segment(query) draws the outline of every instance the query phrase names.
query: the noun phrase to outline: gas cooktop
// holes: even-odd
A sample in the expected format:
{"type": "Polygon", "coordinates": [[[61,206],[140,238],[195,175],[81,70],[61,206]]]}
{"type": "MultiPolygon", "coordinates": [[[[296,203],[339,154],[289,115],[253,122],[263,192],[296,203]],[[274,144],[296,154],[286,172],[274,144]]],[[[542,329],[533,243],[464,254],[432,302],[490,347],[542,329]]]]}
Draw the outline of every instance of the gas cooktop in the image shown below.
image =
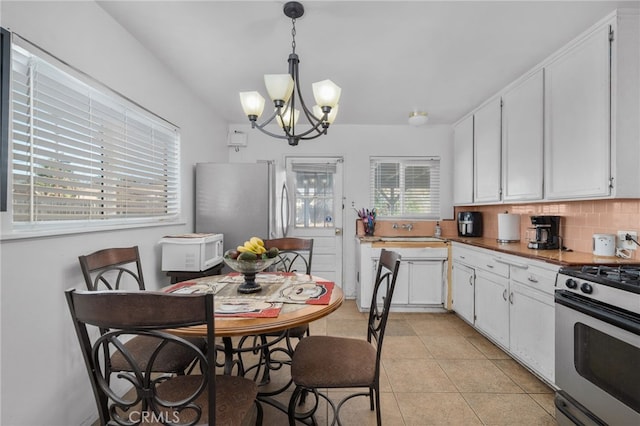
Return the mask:
{"type": "Polygon", "coordinates": [[[640,293],[640,264],[624,264],[626,265],[612,266],[594,265],[580,266],[564,267],[559,270],[559,274],[584,280],[594,283],[617,288],[635,293],[640,293]]]}

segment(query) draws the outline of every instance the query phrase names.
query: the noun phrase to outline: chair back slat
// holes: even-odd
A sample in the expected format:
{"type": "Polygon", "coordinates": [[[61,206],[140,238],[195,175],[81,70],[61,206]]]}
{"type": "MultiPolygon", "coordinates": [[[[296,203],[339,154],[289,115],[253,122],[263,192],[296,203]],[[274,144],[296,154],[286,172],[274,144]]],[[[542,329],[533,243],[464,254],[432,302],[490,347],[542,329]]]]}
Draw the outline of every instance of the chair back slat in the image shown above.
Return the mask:
{"type": "Polygon", "coordinates": [[[122,289],[124,283],[130,281],[134,283],[138,289],[144,290],[145,287],[139,251],[137,246],[122,248],[111,248],[103,249],[87,255],[82,255],[78,257],[85,282],[88,290],[98,290],[102,288],[109,290],[118,290],[122,289]]]}
{"type": "Polygon", "coordinates": [[[178,335],[162,329],[174,329],[203,324],[207,325],[207,347],[215,347],[214,333],[213,294],[176,295],[142,291],[129,292],[117,291],[77,291],[71,288],[65,294],[99,411],[101,424],[136,424],[151,419],[158,423],[176,421],[179,417],[183,424],[196,424],[200,418],[208,416],[208,424],[213,425],[215,421],[215,350],[205,353],[191,342],[178,335]],[[153,373],[155,362],[169,345],[178,346],[192,353],[199,366],[201,375],[174,376],[153,373]],[[105,357],[118,351],[131,367],[110,379],[101,367],[106,362],[105,357]],[[125,344],[131,337],[157,340],[156,346],[150,357],[139,358],[134,350],[129,350],[125,344]],[[92,344],[90,330],[92,326],[100,327],[104,331],[92,344]],[[123,384],[135,387],[134,391],[121,395],[123,384]],[[202,403],[205,390],[209,399],[202,403]]]}
{"type": "Polygon", "coordinates": [[[390,306],[395,288],[398,273],[401,261],[401,256],[399,253],[382,249],[380,256],[374,285],[374,289],[369,313],[367,338],[369,342],[375,343],[377,348],[378,354],[377,358],[380,359],[380,354],[385,331],[389,314],[390,306]],[[380,296],[382,297],[382,305],[379,304],[380,296]]]}
{"type": "Polygon", "coordinates": [[[285,272],[303,272],[309,276],[311,272],[314,239],[286,237],[276,239],[264,240],[265,248],[269,249],[275,247],[280,251],[279,258],[272,266],[271,270],[285,272]]]}

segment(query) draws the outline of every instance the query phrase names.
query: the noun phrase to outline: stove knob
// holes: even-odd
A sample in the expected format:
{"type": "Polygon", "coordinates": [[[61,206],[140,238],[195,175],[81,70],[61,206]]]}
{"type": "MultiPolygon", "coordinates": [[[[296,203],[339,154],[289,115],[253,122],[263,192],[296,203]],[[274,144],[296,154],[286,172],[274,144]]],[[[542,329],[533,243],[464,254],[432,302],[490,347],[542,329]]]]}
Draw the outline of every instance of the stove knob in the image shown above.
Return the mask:
{"type": "Polygon", "coordinates": [[[593,286],[587,283],[583,283],[580,287],[580,289],[583,293],[587,294],[591,294],[593,291],[593,286]]]}
{"type": "Polygon", "coordinates": [[[572,289],[576,289],[577,287],[577,282],[573,279],[570,278],[566,280],[565,284],[567,288],[572,289]]]}

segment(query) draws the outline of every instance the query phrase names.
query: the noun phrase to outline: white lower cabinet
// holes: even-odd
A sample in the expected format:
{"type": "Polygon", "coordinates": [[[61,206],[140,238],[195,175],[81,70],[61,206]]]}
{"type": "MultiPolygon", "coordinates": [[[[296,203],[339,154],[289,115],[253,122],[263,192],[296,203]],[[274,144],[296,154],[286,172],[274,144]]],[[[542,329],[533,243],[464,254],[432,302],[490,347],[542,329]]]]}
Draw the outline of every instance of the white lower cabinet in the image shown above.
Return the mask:
{"type": "Polygon", "coordinates": [[[555,279],[559,266],[540,261],[514,256],[453,242],[452,246],[453,268],[452,291],[453,309],[457,314],[520,362],[552,385],[555,381],[554,361],[555,347],[555,318],[554,293],[555,279]]]}
{"type": "MultiPolygon", "coordinates": [[[[397,251],[402,257],[401,263],[391,304],[392,310],[410,312],[427,311],[435,309],[443,310],[446,298],[447,266],[448,248],[443,244],[438,247],[418,247],[412,248],[388,247],[389,250],[397,251]]],[[[381,247],[372,247],[371,243],[358,243],[358,262],[356,302],[360,311],[368,311],[370,307],[374,281],[377,270],[381,247]]]]}
{"type": "Polygon", "coordinates": [[[509,348],[509,305],[508,301],[509,283],[509,279],[493,274],[481,270],[477,272],[475,286],[475,326],[498,343],[505,348],[509,348]]]}
{"type": "Polygon", "coordinates": [[[535,290],[525,285],[512,281],[510,285],[510,298],[511,302],[509,323],[510,329],[510,337],[509,348],[515,357],[528,365],[549,382],[554,383],[554,356],[555,350],[554,327],[555,309],[553,297],[535,290]]]}
{"type": "Polygon", "coordinates": [[[473,269],[459,262],[453,261],[452,274],[452,305],[457,314],[473,325],[475,316],[474,305],[475,281],[475,273],[473,269]]]}

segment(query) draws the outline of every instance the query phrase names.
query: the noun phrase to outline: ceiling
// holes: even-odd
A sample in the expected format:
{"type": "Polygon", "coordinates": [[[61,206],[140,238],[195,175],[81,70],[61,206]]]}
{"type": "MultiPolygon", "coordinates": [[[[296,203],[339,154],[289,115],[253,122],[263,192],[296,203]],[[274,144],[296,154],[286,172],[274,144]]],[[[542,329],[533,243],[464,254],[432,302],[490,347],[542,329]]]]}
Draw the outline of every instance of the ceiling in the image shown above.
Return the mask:
{"type": "MultiPolygon", "coordinates": [[[[328,78],[343,88],[337,124],[405,124],[412,109],[429,112],[429,124],[451,124],[617,7],[640,8],[640,0],[632,1],[469,1],[302,1],[306,13],[296,21],[296,52],[300,58],[300,79],[305,101],[312,106],[311,83],[328,78]]],[[[287,73],[287,56],[291,51],[291,20],[282,13],[284,1],[116,1],[99,1],[100,6],[125,28],[199,96],[231,124],[247,122],[239,102],[238,91],[257,90],[268,100],[262,76],[267,73],[287,73]]]]}

